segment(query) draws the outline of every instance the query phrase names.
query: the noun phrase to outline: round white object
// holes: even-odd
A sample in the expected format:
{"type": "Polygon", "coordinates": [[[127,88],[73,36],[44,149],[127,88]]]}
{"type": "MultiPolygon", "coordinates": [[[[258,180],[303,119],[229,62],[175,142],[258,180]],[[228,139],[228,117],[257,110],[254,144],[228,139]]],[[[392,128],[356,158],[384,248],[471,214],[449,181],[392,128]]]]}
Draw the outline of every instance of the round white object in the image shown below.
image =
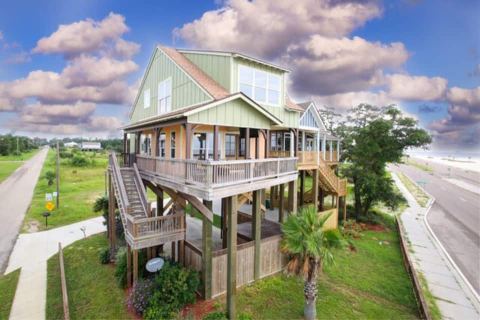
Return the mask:
{"type": "Polygon", "coordinates": [[[158,257],[159,258],[154,258],[150,260],[146,263],[146,270],[153,273],[158,271],[162,268],[164,264],[164,260],[162,258],[158,257]]]}

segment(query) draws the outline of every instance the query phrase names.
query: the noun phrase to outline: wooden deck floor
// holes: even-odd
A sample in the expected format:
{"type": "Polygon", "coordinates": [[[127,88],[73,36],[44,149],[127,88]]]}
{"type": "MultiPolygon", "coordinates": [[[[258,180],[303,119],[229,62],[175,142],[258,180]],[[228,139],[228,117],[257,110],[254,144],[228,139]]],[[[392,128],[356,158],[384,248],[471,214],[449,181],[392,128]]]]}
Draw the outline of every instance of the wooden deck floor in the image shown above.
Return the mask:
{"type": "MultiPolygon", "coordinates": [[[[281,234],[281,225],[278,223],[269,220],[263,219],[261,223],[261,237],[262,239],[270,237],[276,235],[281,234]]],[[[251,222],[246,222],[244,223],[238,224],[237,229],[238,236],[248,241],[252,240],[251,236],[252,224],[251,222]]]]}

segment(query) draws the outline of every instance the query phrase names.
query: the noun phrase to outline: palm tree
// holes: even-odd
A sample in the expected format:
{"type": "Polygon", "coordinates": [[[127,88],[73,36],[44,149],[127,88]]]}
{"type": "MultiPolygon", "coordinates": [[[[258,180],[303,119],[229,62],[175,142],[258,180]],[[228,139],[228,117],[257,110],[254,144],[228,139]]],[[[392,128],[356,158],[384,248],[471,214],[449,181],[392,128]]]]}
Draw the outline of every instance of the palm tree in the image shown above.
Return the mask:
{"type": "Polygon", "coordinates": [[[304,294],[305,298],[304,315],[305,319],[310,320],[316,319],[317,277],[319,272],[321,272],[323,265],[333,262],[333,256],[329,248],[330,246],[323,230],[323,226],[330,215],[319,216],[313,205],[300,210],[297,215],[290,215],[282,226],[283,235],[282,250],[289,258],[287,265],[287,272],[300,275],[304,278],[304,294]]]}

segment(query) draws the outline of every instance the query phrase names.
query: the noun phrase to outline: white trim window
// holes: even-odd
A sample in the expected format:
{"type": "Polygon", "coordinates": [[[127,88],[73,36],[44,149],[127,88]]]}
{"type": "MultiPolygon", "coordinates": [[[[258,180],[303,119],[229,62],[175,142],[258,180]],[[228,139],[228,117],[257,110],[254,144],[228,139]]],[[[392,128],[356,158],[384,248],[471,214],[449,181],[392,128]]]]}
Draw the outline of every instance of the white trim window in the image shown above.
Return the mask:
{"type": "Polygon", "coordinates": [[[239,90],[249,97],[259,103],[275,106],[280,106],[281,86],[281,77],[272,73],[259,70],[249,67],[243,66],[239,66],[239,77],[238,81],[239,90]]]}
{"type": "Polygon", "coordinates": [[[168,79],[161,81],[158,86],[158,113],[161,114],[166,113],[171,111],[171,103],[172,87],[172,83],[171,78],[168,78],[168,79]]]}
{"type": "Polygon", "coordinates": [[[158,138],[159,151],[159,155],[157,155],[161,158],[165,158],[166,150],[166,133],[164,132],[160,132],[158,138]]]}
{"type": "Polygon", "coordinates": [[[150,106],[150,89],[145,89],[147,90],[144,90],[143,96],[144,108],[149,108],[150,106]]]}

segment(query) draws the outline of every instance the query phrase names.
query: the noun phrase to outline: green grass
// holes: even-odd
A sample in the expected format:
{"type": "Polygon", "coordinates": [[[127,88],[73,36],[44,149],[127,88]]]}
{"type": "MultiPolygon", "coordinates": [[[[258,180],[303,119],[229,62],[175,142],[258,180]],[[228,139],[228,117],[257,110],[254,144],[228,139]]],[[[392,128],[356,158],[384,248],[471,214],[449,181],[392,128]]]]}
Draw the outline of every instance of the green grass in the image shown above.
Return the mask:
{"type": "Polygon", "coordinates": [[[436,299],[431,292],[428,286],[428,284],[423,274],[419,272],[419,279],[421,287],[421,289],[425,297],[425,298],[428,308],[430,315],[434,320],[438,320],[442,319],[442,316],[439,308],[436,302],[436,299]]]}
{"type": "Polygon", "coordinates": [[[433,173],[433,169],[429,166],[428,166],[427,162],[423,163],[421,163],[416,160],[414,160],[410,158],[405,158],[404,161],[405,164],[413,166],[421,170],[429,173],[433,173]]]}
{"type": "MultiPolygon", "coordinates": [[[[100,265],[99,258],[99,251],[108,245],[105,234],[100,234],[78,241],[64,249],[64,261],[69,301],[70,319],[132,319],[125,308],[125,292],[118,287],[114,274],[114,265],[100,265]]],[[[63,309],[58,254],[48,260],[47,295],[46,319],[63,319],[63,309]]]]}
{"type": "Polygon", "coordinates": [[[425,208],[430,198],[429,197],[423,190],[409,179],[405,174],[398,172],[397,174],[399,178],[408,190],[414,197],[419,205],[425,208]]]}
{"type": "Polygon", "coordinates": [[[39,151],[39,149],[34,149],[29,151],[21,153],[20,155],[12,155],[0,156],[0,161],[25,161],[29,159],[39,151]]]}
{"type": "Polygon", "coordinates": [[[38,152],[38,149],[35,149],[17,156],[12,155],[4,156],[0,156],[0,182],[6,179],[11,174],[27,160],[31,158],[35,154],[38,152]]]}
{"type": "Polygon", "coordinates": [[[0,319],[8,319],[13,301],[20,273],[19,269],[13,272],[12,272],[7,275],[0,276],[0,319]]]}
{"type": "MultiPolygon", "coordinates": [[[[418,310],[411,281],[403,266],[402,256],[399,246],[399,239],[396,229],[379,232],[375,231],[364,231],[361,238],[351,240],[358,251],[354,252],[349,249],[334,249],[335,264],[325,269],[324,273],[320,275],[317,305],[318,319],[351,319],[355,318],[366,319],[413,319],[419,317],[418,310]]],[[[282,275],[276,275],[239,290],[237,294],[237,312],[251,315],[256,319],[301,319],[303,315],[303,281],[297,277],[282,275]]]]}
{"type": "MultiPolygon", "coordinates": [[[[86,167],[74,167],[70,165],[69,159],[61,159],[60,168],[60,208],[56,208],[48,219],[49,228],[58,227],[101,215],[92,211],[92,206],[96,198],[104,194],[105,190],[105,172],[108,160],[107,154],[95,153],[87,153],[88,157],[94,158],[94,165],[90,165],[86,167]]],[[[45,229],[44,219],[41,213],[45,212],[45,194],[54,192],[56,190],[55,183],[49,187],[47,181],[44,177],[47,171],[51,171],[55,172],[55,150],[50,150],[36,186],[32,202],[25,219],[24,226],[24,231],[27,231],[30,225],[35,224],[39,230],[45,229]]]]}
{"type": "Polygon", "coordinates": [[[9,176],[19,167],[24,163],[20,161],[1,161],[0,164],[0,182],[2,182],[4,180],[9,176]]]}

